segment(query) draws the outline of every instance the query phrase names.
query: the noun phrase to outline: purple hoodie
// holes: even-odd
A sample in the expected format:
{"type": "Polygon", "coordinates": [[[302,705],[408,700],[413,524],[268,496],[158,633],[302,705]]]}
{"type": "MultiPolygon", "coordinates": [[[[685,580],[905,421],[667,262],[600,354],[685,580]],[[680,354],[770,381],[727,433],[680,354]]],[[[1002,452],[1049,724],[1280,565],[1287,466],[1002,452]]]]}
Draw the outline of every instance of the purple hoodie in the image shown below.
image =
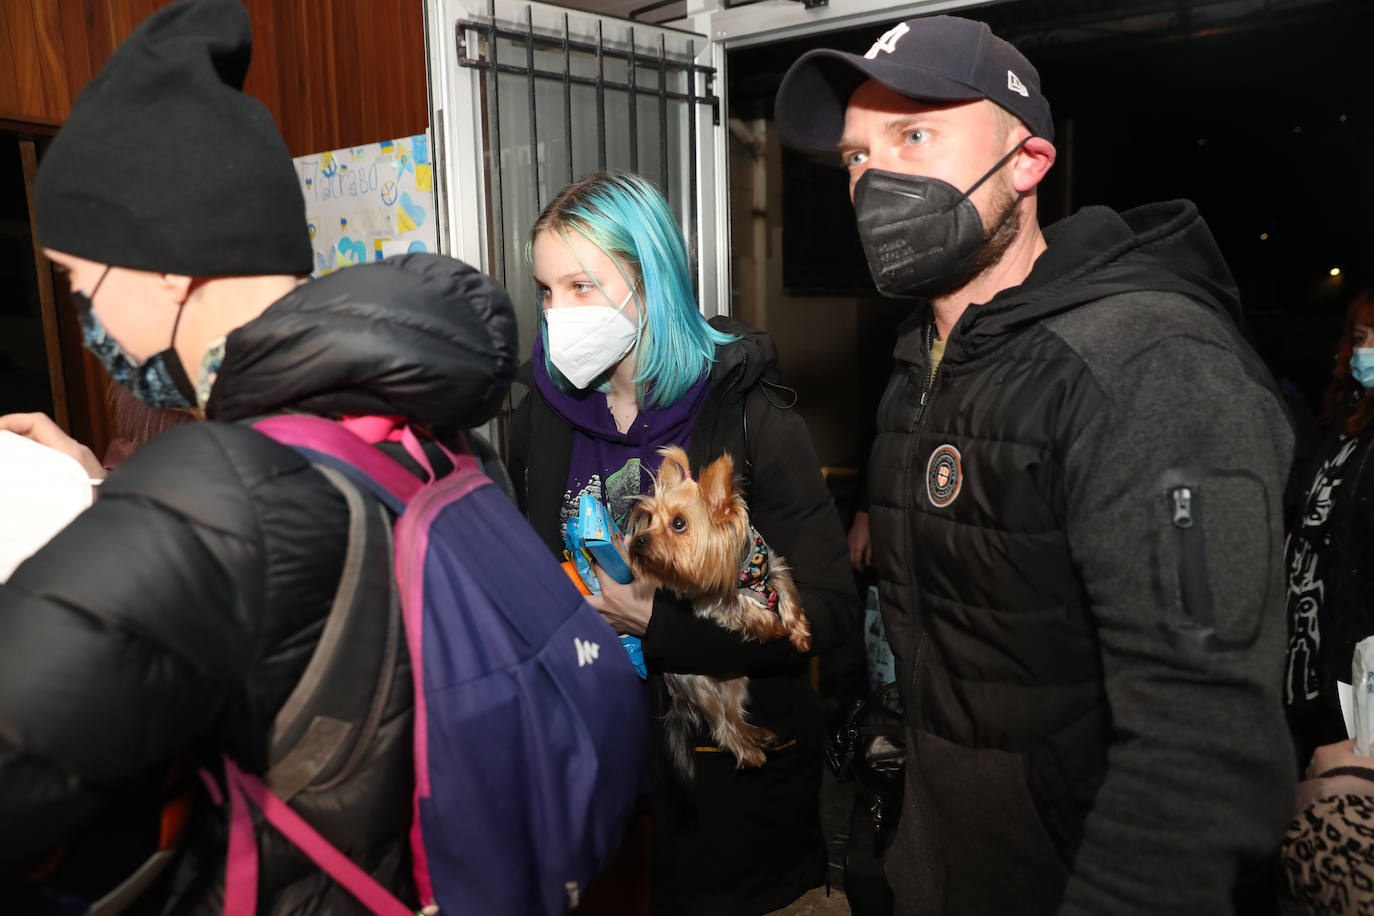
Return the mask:
{"type": "Polygon", "coordinates": [[[532,355],[533,375],[538,389],[552,411],[572,428],[572,450],[560,521],[576,515],[579,496],[588,491],[607,505],[616,523],[623,529],[634,498],[652,487],[652,475],[662,461],[657,449],[669,445],[687,446],[697,414],[708,388],[709,370],[704,368],[702,376],[674,403],[664,407],[641,409],[628,431],[619,433],[604,394],[592,388],[570,393],[559,390],[547,373],[542,335],[536,335],[532,355]]]}

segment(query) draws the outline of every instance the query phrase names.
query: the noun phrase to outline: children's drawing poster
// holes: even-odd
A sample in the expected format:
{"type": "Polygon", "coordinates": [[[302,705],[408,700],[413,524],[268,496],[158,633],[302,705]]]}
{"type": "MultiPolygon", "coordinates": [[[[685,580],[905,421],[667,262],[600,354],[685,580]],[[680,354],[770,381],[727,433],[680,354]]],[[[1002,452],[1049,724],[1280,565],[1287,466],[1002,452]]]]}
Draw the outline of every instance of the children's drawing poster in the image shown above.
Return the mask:
{"type": "Polygon", "coordinates": [[[321,276],[341,268],[402,253],[437,250],[433,170],[427,134],[298,157],[294,159],[305,201],[308,226],[314,250],[315,267],[312,276],[321,276]]]}

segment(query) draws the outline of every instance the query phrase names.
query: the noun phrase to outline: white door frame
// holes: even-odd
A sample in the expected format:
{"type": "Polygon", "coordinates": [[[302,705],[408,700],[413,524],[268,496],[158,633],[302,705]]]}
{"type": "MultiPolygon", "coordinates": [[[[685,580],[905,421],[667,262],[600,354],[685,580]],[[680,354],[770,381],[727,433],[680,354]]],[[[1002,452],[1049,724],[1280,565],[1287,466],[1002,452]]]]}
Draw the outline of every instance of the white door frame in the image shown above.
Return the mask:
{"type": "Polygon", "coordinates": [[[827,5],[809,9],[795,0],[766,0],[726,9],[722,0],[688,0],[686,17],[669,24],[707,35],[714,42],[724,43],[730,50],[771,41],[790,40],[812,34],[986,5],[988,0],[906,0],[902,2],[886,2],[871,0],[829,0],[827,5]]]}
{"type": "MultiPolygon", "coordinates": [[[[701,35],[696,51],[695,63],[715,70],[713,91],[719,100],[719,124],[704,106],[691,106],[691,115],[695,120],[699,167],[696,188],[696,255],[701,309],[705,315],[729,314],[731,301],[727,60],[728,50],[841,29],[984,5],[980,0],[908,0],[899,3],[876,0],[829,0],[828,5],[808,10],[795,0],[766,0],[727,9],[723,0],[687,0],[687,16],[659,26],[637,23],[641,35],[662,27],[701,35]]],[[[493,268],[490,252],[498,240],[488,239],[487,177],[481,130],[454,129],[456,125],[482,124],[480,80],[458,78],[459,37],[453,23],[453,7],[461,3],[472,6],[486,5],[476,0],[425,0],[427,61],[432,135],[435,147],[437,204],[439,212],[439,249],[489,272],[493,268]]],[[[568,11],[581,18],[594,15],[579,11],[568,11]]]]}

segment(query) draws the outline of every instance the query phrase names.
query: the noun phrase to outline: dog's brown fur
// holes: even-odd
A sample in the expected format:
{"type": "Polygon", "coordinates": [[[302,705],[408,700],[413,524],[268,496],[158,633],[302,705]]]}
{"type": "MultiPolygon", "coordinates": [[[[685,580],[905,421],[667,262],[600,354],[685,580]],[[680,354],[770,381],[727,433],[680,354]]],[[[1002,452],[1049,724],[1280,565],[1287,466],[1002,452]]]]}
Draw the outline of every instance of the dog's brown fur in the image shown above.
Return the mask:
{"type": "MultiPolygon", "coordinates": [[[[810,650],[810,628],[800,604],[790,571],[782,557],[770,551],[769,580],[778,593],[778,614],[773,613],[747,590],[739,589],[740,560],[750,536],[748,509],[735,483],[732,458],[726,453],[706,468],[695,481],[689,476],[687,455],[680,447],[661,448],[663,459],[652,494],[642,498],[632,510],[628,527],[629,562],[637,577],[647,579],[691,602],[695,613],[742,635],[747,640],[766,641],[787,636],[801,653],[810,650]]],[[[666,673],[665,680],[673,703],[665,722],[665,733],[676,769],[689,782],[693,771],[692,734],[705,723],[720,746],[737,757],[737,767],[763,765],[765,747],[775,740],[773,732],[748,722],[744,711],[748,698],[748,678],[666,673]]]]}

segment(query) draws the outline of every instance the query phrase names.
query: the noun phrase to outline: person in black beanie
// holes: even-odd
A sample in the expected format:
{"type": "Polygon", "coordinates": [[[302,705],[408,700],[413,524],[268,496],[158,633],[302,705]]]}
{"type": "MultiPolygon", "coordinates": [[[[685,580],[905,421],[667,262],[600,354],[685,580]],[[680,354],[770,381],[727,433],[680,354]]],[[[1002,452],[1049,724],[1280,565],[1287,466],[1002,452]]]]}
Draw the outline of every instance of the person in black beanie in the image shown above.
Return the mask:
{"type": "MultiPolygon", "coordinates": [[[[407,839],[412,803],[412,691],[405,651],[385,638],[393,570],[385,538],[354,552],[349,496],[298,454],[241,422],[281,412],[398,417],[441,440],[494,414],[515,372],[516,324],[509,298],[497,283],[460,262],[437,255],[409,255],[302,282],[313,259],[294,166],[266,109],[241,91],[252,51],[248,15],[239,0],[184,0],[157,11],[128,38],[82,92],[42,163],[33,192],[39,242],[70,283],[86,345],[116,379],[153,407],[201,407],[209,421],[172,429],[131,456],[102,483],[96,502],[0,586],[0,899],[11,912],[135,911],[209,912],[223,907],[227,812],[216,800],[225,755],[266,778],[309,823],[395,895],[414,903],[407,839]],[[365,603],[331,652],[349,654],[348,687],[331,695],[332,719],[366,724],[309,747],[286,742],[283,708],[313,725],[306,672],[341,584],[346,555],[365,603]]],[[[258,900],[263,913],[360,913],[358,904],[276,834],[259,827],[258,900]]],[[[39,440],[66,437],[31,417],[0,417],[0,428],[27,430],[39,440]]]]}

